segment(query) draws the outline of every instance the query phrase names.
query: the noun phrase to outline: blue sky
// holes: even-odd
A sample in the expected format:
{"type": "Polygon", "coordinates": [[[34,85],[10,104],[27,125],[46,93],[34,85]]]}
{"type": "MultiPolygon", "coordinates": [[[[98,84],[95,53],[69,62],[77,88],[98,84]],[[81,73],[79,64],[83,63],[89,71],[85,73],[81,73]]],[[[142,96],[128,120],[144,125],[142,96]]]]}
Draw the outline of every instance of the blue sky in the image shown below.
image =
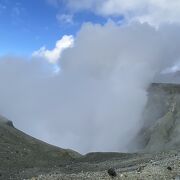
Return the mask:
{"type": "Polygon", "coordinates": [[[126,23],[133,22],[147,23],[153,26],[157,27],[162,24],[167,23],[180,23],[180,1],[178,0],[171,1],[167,0],[159,0],[155,1],[143,0],[97,0],[0,0],[0,56],[10,54],[30,56],[35,51],[44,46],[48,49],[52,49],[55,47],[55,43],[65,35],[71,35],[75,36],[84,22],[90,22],[94,23],[105,24],[109,18],[113,19],[116,22],[126,23]],[[70,18],[68,23],[65,18],[70,18]]]}
{"type": "Polygon", "coordinates": [[[68,35],[70,34],[75,35],[80,28],[83,22],[87,22],[100,23],[102,24],[106,22],[106,18],[99,16],[94,13],[90,11],[83,11],[73,14],[73,23],[60,22],[57,18],[58,15],[69,14],[69,11],[63,3],[58,7],[55,7],[47,2],[46,0],[0,0],[0,55],[10,54],[21,55],[30,55],[33,51],[38,49],[44,45],[49,49],[53,48],[56,41],[66,34],[68,35]]]}

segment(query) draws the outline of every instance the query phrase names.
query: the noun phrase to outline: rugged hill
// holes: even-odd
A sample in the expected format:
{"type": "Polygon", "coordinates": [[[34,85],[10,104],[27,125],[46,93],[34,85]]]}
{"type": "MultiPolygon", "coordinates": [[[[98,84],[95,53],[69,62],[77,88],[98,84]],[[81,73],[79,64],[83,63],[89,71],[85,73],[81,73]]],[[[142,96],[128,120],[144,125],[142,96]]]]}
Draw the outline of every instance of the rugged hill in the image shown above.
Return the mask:
{"type": "Polygon", "coordinates": [[[180,147],[180,85],[170,84],[165,84],[155,83],[150,86],[150,87],[148,91],[148,101],[143,114],[142,123],[144,124],[142,129],[138,135],[137,139],[138,141],[139,148],[146,151],[157,151],[171,149],[176,149],[180,147]]]}

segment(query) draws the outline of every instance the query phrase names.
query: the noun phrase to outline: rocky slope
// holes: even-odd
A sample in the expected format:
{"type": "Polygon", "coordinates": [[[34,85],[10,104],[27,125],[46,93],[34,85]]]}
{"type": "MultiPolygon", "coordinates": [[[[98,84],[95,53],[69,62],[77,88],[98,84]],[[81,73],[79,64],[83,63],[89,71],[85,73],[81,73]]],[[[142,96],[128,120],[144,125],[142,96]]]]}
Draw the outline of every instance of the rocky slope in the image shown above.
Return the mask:
{"type": "Polygon", "coordinates": [[[149,89],[148,97],[148,101],[143,114],[142,123],[144,124],[142,129],[138,135],[137,139],[138,141],[139,148],[146,151],[157,151],[171,149],[175,149],[180,148],[180,85],[170,84],[157,84],[153,83],[149,89]]]}
{"type": "Polygon", "coordinates": [[[44,168],[48,169],[53,167],[60,166],[72,161],[73,159],[81,155],[73,151],[69,150],[62,149],[45,143],[29,136],[13,127],[13,123],[6,119],[1,116],[0,119],[0,179],[6,180],[7,179],[16,179],[16,175],[20,180],[19,175],[27,169],[31,169],[34,174],[44,168]]]}

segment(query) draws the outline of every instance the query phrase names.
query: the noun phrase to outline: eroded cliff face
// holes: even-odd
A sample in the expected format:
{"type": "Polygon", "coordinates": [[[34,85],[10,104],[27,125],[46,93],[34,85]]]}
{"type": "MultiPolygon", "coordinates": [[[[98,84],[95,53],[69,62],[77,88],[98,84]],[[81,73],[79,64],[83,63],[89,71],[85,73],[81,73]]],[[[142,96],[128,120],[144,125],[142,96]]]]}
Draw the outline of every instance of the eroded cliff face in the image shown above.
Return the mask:
{"type": "Polygon", "coordinates": [[[148,151],[155,151],[171,149],[175,149],[180,147],[180,85],[170,84],[165,84],[155,83],[150,86],[150,87],[148,91],[148,101],[144,111],[142,120],[143,126],[143,127],[138,134],[136,140],[138,147],[137,149],[148,151]]]}

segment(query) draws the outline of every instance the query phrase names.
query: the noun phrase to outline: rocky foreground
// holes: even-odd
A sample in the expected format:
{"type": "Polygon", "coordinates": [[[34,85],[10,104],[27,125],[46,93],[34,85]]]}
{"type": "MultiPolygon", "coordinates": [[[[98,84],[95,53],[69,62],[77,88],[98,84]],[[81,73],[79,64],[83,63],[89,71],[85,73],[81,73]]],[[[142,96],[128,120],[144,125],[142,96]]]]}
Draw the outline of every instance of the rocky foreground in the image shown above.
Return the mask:
{"type": "Polygon", "coordinates": [[[133,147],[136,143],[139,153],[90,153],[84,156],[74,151],[55,147],[31,137],[20,131],[14,127],[12,122],[0,116],[0,179],[5,180],[60,180],[62,179],[67,180],[71,179],[73,180],[90,179],[94,180],[99,179],[127,179],[131,180],[135,179],[142,180],[148,179],[157,180],[163,179],[172,180],[170,179],[180,180],[180,85],[158,84],[154,84],[150,87],[149,94],[149,99],[146,108],[145,108],[143,121],[144,125],[135,139],[134,140],[133,147]]]}
{"type": "Polygon", "coordinates": [[[180,180],[180,152],[175,152],[168,151],[170,152],[166,152],[151,154],[136,154],[130,155],[126,154],[122,155],[114,154],[97,154],[99,153],[90,154],[83,158],[83,160],[80,160],[63,168],[55,169],[50,173],[46,174],[42,174],[37,177],[35,176],[29,179],[32,180],[87,180],[108,180],[112,179],[129,180],[147,180],[145,179],[152,180],[180,180]],[[113,167],[116,173],[114,177],[108,174],[108,168],[113,167]],[[98,157],[101,155],[102,159],[98,157]],[[105,157],[109,157],[106,159],[105,157]]]}

